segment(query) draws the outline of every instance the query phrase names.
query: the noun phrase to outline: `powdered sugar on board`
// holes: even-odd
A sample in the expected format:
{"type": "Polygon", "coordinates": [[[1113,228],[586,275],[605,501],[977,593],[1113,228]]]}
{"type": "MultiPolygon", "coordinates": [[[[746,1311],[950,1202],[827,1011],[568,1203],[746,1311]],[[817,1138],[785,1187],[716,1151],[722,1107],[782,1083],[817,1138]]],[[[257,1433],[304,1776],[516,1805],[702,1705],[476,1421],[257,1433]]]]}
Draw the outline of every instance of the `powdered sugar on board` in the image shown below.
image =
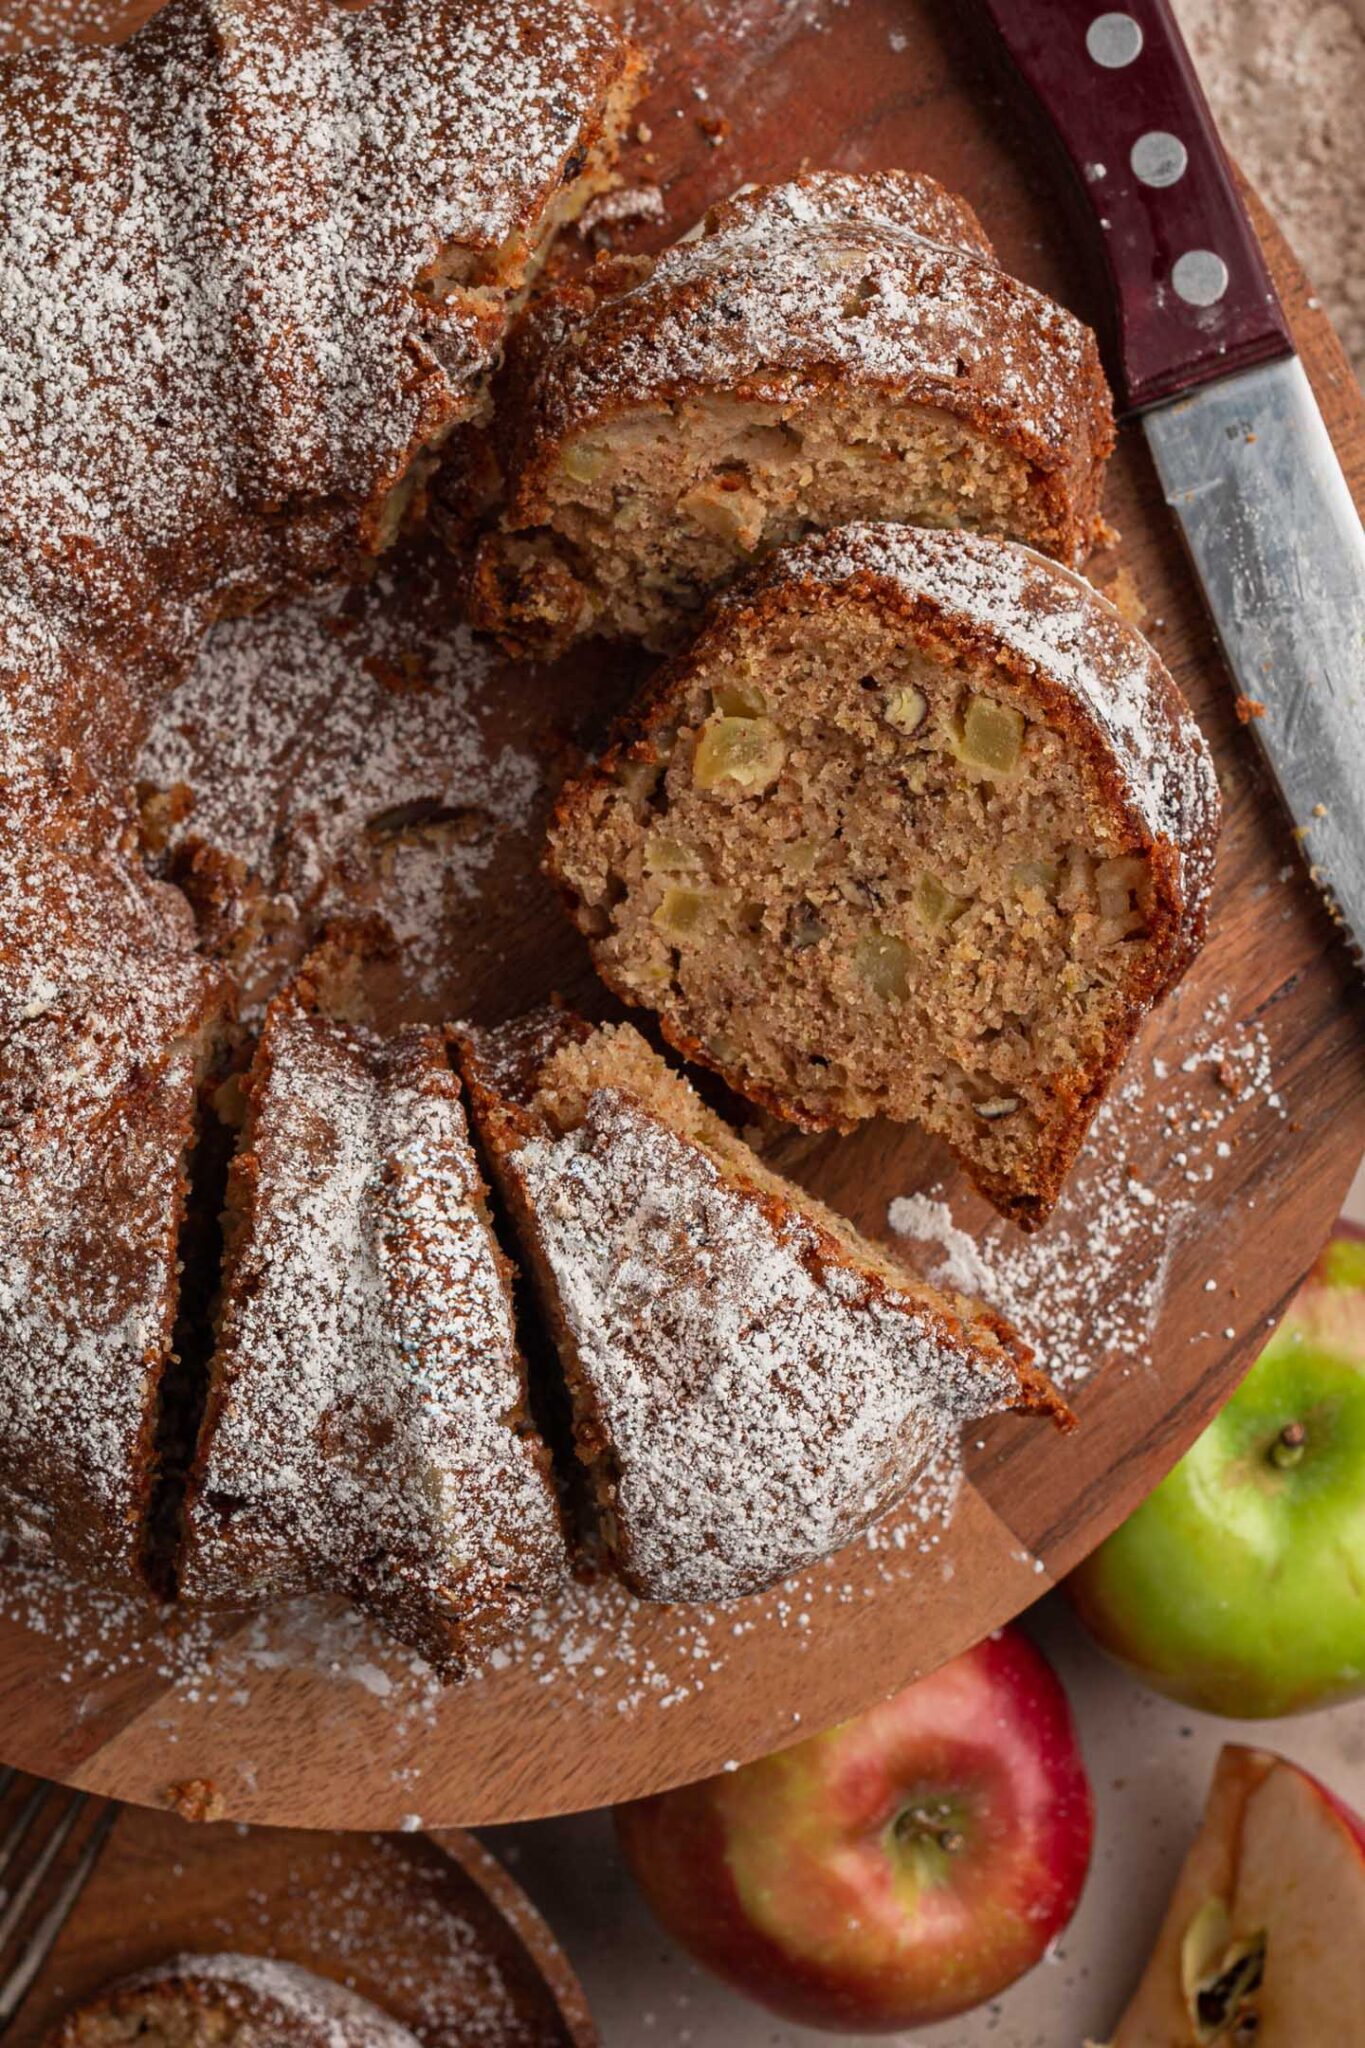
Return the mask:
{"type": "MultiPolygon", "coordinates": [[[[99,1882],[126,1910],[124,1947],[107,1966],[118,1975],[132,1954],[157,1960],[136,1975],[145,1984],[182,1969],[257,2019],[238,2038],[309,2043],[315,2048],[441,2048],[547,2048],[566,2039],[538,1967],[546,1932],[518,1899],[484,1887],[476,1849],[448,1854],[443,1846],[379,1835],[292,1834],[243,1826],[213,1828],[211,1841],[182,1827],[174,1837],[157,1819],[131,1817],[116,1836],[99,1882]]],[[[56,2002],[66,1988],[59,1978],[46,1988],[56,2002]]]]}
{"type": "MultiPolygon", "coordinates": [[[[1100,1370],[1128,1373],[1153,1369],[1152,1347],[1174,1261],[1189,1256],[1229,1197],[1218,1190],[1238,1151],[1287,1113],[1277,1091],[1274,1046],[1263,1024],[1238,1021],[1224,996],[1183,1022],[1166,1014],[1162,1057],[1138,1046],[1125,1080],[1100,1118],[1054,1221],[1031,1239],[997,1223],[975,1240],[936,1194],[905,1196],[893,1205],[892,1222],[928,1277],[996,1301],[1040,1349],[1039,1363],[1069,1389],[1100,1370]]],[[[0,1616],[52,1642],[50,1660],[61,1681],[87,1696],[135,1671],[151,1672],[173,1688],[163,1719],[169,1745],[206,1710],[224,1731],[242,1721],[239,1794],[254,1791],[251,1711],[260,1688],[305,1676],[340,1694],[361,1694],[385,1714],[393,1780],[408,1812],[423,1810],[422,1746],[442,1725],[448,1694],[421,1659],[386,1640],[371,1621],[327,1603],[299,1599],[244,1619],[165,1612],[32,1568],[0,1571],[0,1616]]],[[[750,1635],[780,1630],[799,1653],[818,1644],[843,1611],[938,1571],[948,1580],[961,1461],[951,1452],[918,1479],[909,1497],[847,1551],[788,1580],[768,1594],[729,1604],[652,1609],[609,1578],[574,1585],[523,1621],[510,1641],[486,1655],[466,1685],[520,1671],[562,1707],[615,1717],[666,1716],[716,1683],[750,1635]]],[[[1207,1276],[1209,1343],[1226,1344],[1242,1331],[1237,1299],[1211,1254],[1207,1276]]],[[[1039,1573],[1042,1562],[1018,1552],[1018,1566],[1039,1573]]]]}
{"type": "MultiPolygon", "coordinates": [[[[948,1202],[925,1193],[898,1198],[889,1207],[890,1228],[916,1248],[919,1263],[937,1283],[976,1295],[1004,1313],[1036,1347],[1038,1365],[1063,1388],[1076,1387],[1106,1365],[1134,1372],[1150,1362],[1174,1257],[1184,1241],[1196,1235],[1215,1204],[1213,1186],[1234,1145],[1226,1131],[1250,1106],[1275,1119],[1287,1115],[1275,1086],[1270,1042],[1262,1025],[1236,1023],[1225,996],[1205,1008],[1189,1049],[1174,1064],[1138,1050],[1095,1122],[1080,1161],[1049,1224],[1029,1238],[997,1222],[975,1236],[959,1225],[948,1202]]],[[[1208,1277],[1210,1329],[1228,1342],[1239,1334],[1236,1307],[1214,1265],[1208,1277]]]]}

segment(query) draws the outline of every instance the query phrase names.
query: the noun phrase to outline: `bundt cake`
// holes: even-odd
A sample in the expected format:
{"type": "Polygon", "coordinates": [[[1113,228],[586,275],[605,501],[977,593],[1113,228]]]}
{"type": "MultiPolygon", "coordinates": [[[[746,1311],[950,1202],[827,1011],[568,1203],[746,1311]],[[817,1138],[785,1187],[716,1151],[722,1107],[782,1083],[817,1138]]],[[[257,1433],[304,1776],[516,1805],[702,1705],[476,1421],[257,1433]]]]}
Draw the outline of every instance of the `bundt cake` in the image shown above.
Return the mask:
{"type": "Polygon", "coordinates": [[[46,2048],[417,2048],[416,2037],[377,2006],[345,1987],[297,1965],[256,1955],[179,1955],[156,1967],[141,1971],[77,2006],[48,2034],[46,2048]]]}
{"type": "Polygon", "coordinates": [[[499,526],[481,541],[473,581],[473,615],[519,651],[549,655],[587,633],[674,647],[711,593],[772,546],[854,520],[888,518],[936,527],[963,525],[1023,540],[1070,564],[1082,560],[1096,538],[1104,464],[1115,440],[1111,406],[1092,334],[1065,310],[1001,271],[972,210],[926,177],[897,172],[862,175],[827,173],[740,191],[654,262],[605,260],[587,282],[547,296],[515,344],[494,434],[506,495],[499,526]]]}
{"type": "Polygon", "coordinates": [[[0,63],[0,243],[6,391],[0,525],[6,552],[78,571],[94,619],[102,586],[138,575],[147,588],[200,607],[236,610],[354,564],[397,533],[444,435],[484,405],[487,373],[549,236],[603,185],[639,66],[606,18],[577,0],[382,0],[360,12],[322,0],[171,0],[123,46],[32,50],[0,63]]]}
{"type": "Polygon", "coordinates": [[[1210,753],[1168,673],[1137,632],[1078,575],[1016,545],[984,537],[882,525],[834,532],[777,555],[747,588],[720,600],[694,646],[662,671],[595,767],[564,789],[553,821],[548,861],[608,983],[625,1000],[654,1008],[671,1043],[720,1071],[738,1092],[807,1128],[847,1127],[876,1114],[914,1121],[945,1139],[988,1197],[1025,1226],[1045,1218],[1144,1012],[1175,983],[1202,943],[1220,808],[1210,753]]]}
{"type": "Polygon", "coordinates": [[[440,1031],[410,1026],[386,1042],[319,1011],[303,983],[272,1003],[247,1085],[248,1119],[229,1182],[223,1288],[205,1415],[188,1489],[180,1590],[198,1603],[240,1605],[307,1591],[343,1592],[446,1675],[558,1584],[567,1559],[546,1457],[534,1429],[514,1333],[507,1270],[493,1234],[454,1075],[440,1031]]]}
{"type": "Polygon", "coordinates": [[[1011,1331],[987,1310],[930,1288],[762,1163],[629,1026],[593,1028],[552,1009],[494,1031],[463,1030],[459,1052],[475,1124],[554,1333],[573,1405],[575,1448],[588,1473],[602,1532],[617,1567],[635,1591],[652,1600],[719,1600],[754,1592],[842,1546],[904,1493],[928,1458],[955,1442],[960,1426],[1009,1407],[1066,1419],[1066,1410],[1011,1331]]]}
{"type": "Polygon", "coordinates": [[[130,776],[158,696],[182,674],[207,619],[362,564],[404,521],[442,435],[480,410],[505,327],[554,231],[603,184],[640,65],[608,20],[575,0],[380,0],[362,14],[318,0],[171,0],[121,48],[39,50],[0,60],[0,1379],[0,1555],[42,1556],[103,1578],[124,1576],[139,1559],[176,1312],[181,1228],[198,1077],[231,1001],[220,973],[197,956],[188,904],[141,867],[130,776]]]}

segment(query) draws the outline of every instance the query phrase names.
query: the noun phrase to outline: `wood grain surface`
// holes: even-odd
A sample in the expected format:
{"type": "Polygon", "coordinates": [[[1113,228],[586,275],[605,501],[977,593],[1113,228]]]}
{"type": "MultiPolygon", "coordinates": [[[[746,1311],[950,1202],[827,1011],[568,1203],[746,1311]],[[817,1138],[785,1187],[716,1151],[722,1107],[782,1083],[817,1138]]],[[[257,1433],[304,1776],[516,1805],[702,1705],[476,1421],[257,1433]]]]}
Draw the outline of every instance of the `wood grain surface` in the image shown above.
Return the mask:
{"type": "MultiPolygon", "coordinates": [[[[1106,509],[1122,537],[1091,566],[1094,580],[1140,614],[1192,702],[1216,752],[1227,820],[1208,949],[1175,998],[1150,1025],[1056,1219],[1028,1248],[970,1195],[931,1142],[881,1124],[844,1139],[762,1131],[766,1155],[878,1236],[894,1197],[932,1191],[1010,1280],[1010,1296],[1048,1363],[1068,1377],[1082,1429],[1065,1441],[1037,1424],[995,1423],[966,1449],[966,1479],[946,1527],[929,1490],[863,1542],[781,1591],[718,1612],[648,1607],[605,1585],[577,1587],[478,1679],[446,1693],[352,1617],[320,1608],[165,1624],[29,1578],[0,1582],[0,1758],[153,1806],[179,1778],[211,1778],[232,1815],[258,1823],[363,1828],[505,1820],[609,1803],[758,1754],[846,1715],[931,1667],[1032,1602],[1146,1494],[1226,1397],[1327,1234],[1365,1142],[1365,1022],[1352,970],[1308,882],[1244,730],[1139,435],[1128,428],[1114,462],[1106,509]]],[[[663,241],[736,184],[818,166],[922,168],[967,194],[1010,268],[1093,318],[1092,286],[1050,156],[984,59],[962,8],[945,0],[639,0],[633,19],[657,54],[646,127],[624,164],[626,182],[660,185],[668,214],[641,241],[663,241]]],[[[503,836],[477,894],[454,913],[441,983],[418,1001],[394,971],[388,1007],[506,1016],[553,989],[604,1013],[580,942],[559,918],[534,868],[542,803],[526,828],[503,836]]],[[[493,733],[537,755],[547,786],[597,733],[638,672],[629,660],[592,648],[555,670],[503,670],[487,691],[493,733]]],[[[1365,471],[1365,412],[1341,350],[1284,242],[1258,209],[1257,222],[1310,375],[1358,496],[1365,471]]]]}
{"type": "MultiPolygon", "coordinates": [[[[596,2048],[598,2036],[573,1969],[536,1910],[499,1862],[469,1834],[374,1837],[189,1823],[171,1814],[126,1810],[118,1820],[85,1891],[7,2038],[11,2048],[33,2048],[67,2009],[125,1975],[182,1953],[239,1952],[277,1957],[346,1983],[414,2030],[426,2048],[596,2048]]],[[[47,1884],[54,1890],[83,1839],[80,1829],[47,1884]]],[[[21,1779],[3,1807],[7,1819],[31,1789],[21,1779]]]]}

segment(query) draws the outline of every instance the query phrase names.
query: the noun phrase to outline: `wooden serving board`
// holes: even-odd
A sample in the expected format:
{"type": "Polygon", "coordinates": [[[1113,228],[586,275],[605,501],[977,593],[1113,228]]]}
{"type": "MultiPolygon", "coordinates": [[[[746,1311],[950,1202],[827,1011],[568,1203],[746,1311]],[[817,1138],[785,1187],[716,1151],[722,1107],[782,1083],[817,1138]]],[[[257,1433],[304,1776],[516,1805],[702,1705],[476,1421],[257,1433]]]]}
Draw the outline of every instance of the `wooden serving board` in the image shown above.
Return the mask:
{"type": "MultiPolygon", "coordinates": [[[[539,1914],[500,1863],[469,1834],[369,1836],[191,1824],[173,1815],[127,1810],[117,1822],[91,1879],[7,2037],[10,2048],[34,2048],[69,2008],[130,1973],[182,1953],[238,1952],[284,1959],[346,1984],[411,2028],[426,2048],[596,2048],[599,2038],[571,1965],[539,1914]]],[[[15,1810],[25,1790],[20,1782],[5,1810],[15,1810]]]]}
{"type": "MultiPolygon", "coordinates": [[[[766,1154],[874,1234],[886,1235],[893,1198],[929,1194],[970,1234],[1049,1365],[1067,1381],[1083,1426],[1067,1440],[1036,1424],[1000,1421],[966,1448],[965,1479],[949,1519],[931,1486],[872,1536],[779,1592],[717,1611],[644,1606],[609,1586],[577,1587],[477,1679],[446,1693],[354,1617],[317,1607],[218,1621],[132,1617],[50,1581],[0,1574],[0,1758],[126,1799],[156,1805],[185,1777],[211,1779],[231,1815],[256,1822],[352,1828],[506,1820],[615,1802],[761,1753],[855,1711],[959,1650],[1033,1601],[1135,1506],[1225,1399],[1326,1236],[1365,1143],[1365,1022],[1353,973],[1307,880],[1244,730],[1139,436],[1129,428],[1115,458],[1106,509],[1122,537],[1091,574],[1143,620],[1213,742],[1226,796],[1226,824],[1209,947],[1175,998],[1151,1023],[1056,1219],[1029,1244],[988,1216],[929,1142],[881,1124],[845,1140],[763,1131],[766,1154]]],[[[1092,314],[1090,290],[1048,157],[986,65],[955,0],[637,0],[635,24],[657,53],[653,90],[624,177],[661,186],[667,213],[641,239],[663,241],[734,185],[815,166],[924,168],[969,197],[1010,269],[1092,314]]],[[[391,1005],[508,1016],[553,989],[602,1009],[582,946],[558,916],[535,870],[544,789],[523,818],[497,833],[477,886],[454,906],[437,981],[416,998],[395,971],[391,1005]]],[[[574,748],[589,744],[632,681],[631,663],[594,649],[559,670],[483,674],[477,700],[487,739],[534,755],[547,788],[574,748]]],[[[1283,241],[1260,212],[1257,222],[1338,449],[1358,486],[1365,475],[1365,412],[1339,347],[1283,241]]],[[[948,1213],[919,1203],[896,1213],[929,1235],[921,1256],[940,1259],[948,1213]]],[[[956,1238],[958,1273],[972,1243],[956,1238]]]]}

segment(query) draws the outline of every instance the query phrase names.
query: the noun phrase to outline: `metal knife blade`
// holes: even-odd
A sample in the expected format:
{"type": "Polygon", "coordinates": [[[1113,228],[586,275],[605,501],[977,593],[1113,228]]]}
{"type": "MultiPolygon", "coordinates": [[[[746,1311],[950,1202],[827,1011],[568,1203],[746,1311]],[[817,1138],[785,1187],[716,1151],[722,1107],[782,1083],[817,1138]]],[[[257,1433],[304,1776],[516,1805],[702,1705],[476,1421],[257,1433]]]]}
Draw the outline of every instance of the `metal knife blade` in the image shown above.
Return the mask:
{"type": "Polygon", "coordinates": [[[1095,225],[1109,277],[1115,322],[1113,372],[1122,411],[1142,424],[1172,511],[1180,523],[1240,697],[1265,709],[1250,721],[1272,767],[1308,861],[1359,953],[1365,950],[1365,534],[1294,344],[1294,338],[1168,0],[980,0],[1019,76],[1030,87],[1070,160],[1077,189],[1095,225]]]}
{"type": "Polygon", "coordinates": [[[1238,691],[1261,711],[1247,721],[1262,745],[1315,878],[1361,954],[1365,952],[1365,532],[1301,362],[1292,356],[1215,382],[1141,416],[1166,498],[1181,528],[1238,691]]]}

